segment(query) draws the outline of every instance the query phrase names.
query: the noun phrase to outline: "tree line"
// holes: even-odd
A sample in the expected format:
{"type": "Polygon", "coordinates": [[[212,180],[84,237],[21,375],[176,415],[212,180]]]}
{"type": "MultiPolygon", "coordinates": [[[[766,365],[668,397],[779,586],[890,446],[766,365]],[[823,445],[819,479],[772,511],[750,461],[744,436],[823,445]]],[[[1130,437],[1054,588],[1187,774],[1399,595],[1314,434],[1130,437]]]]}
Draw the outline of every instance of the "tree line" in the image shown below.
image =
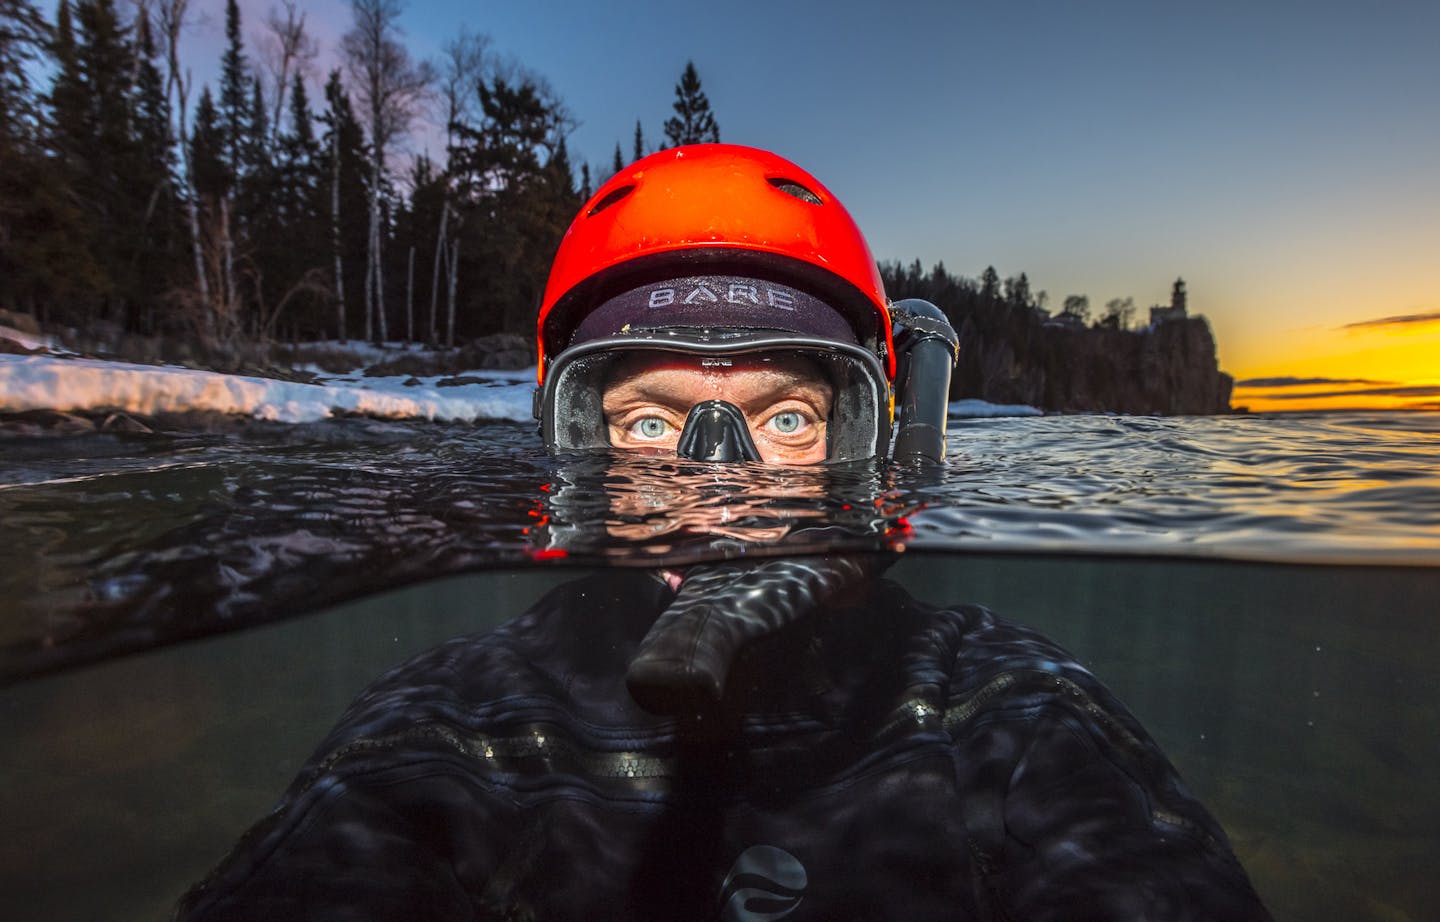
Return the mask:
{"type": "MultiPolygon", "coordinates": [[[[928,273],[919,261],[879,263],[885,291],[892,299],[923,298],[941,307],[960,336],[961,350],[951,383],[951,399],[973,397],[1004,404],[1027,404],[1055,411],[1108,411],[1145,414],[1228,413],[1231,379],[1219,371],[1213,335],[1204,317],[1180,317],[1134,329],[1134,298],[1111,298],[1100,317],[1092,319],[1087,295],[1065,296],[1059,314],[1049,314],[1047,292],[1033,290],[1025,273],[1002,279],[994,267],[987,267],[978,279],[954,275],[938,262],[928,273]]],[[[1171,305],[1184,305],[1184,282],[1176,279],[1171,305]]]]}
{"type": "MultiPolygon", "coordinates": [[[[1002,279],[994,266],[988,266],[977,279],[952,274],[940,261],[928,273],[918,259],[906,264],[896,261],[880,261],[879,268],[888,295],[893,299],[922,298],[938,305],[954,316],[951,320],[982,316],[998,316],[1012,312],[1044,320],[1049,317],[1049,293],[1044,290],[1033,290],[1026,272],[1002,279]]],[[[1093,314],[1088,294],[1065,295],[1054,320],[1068,326],[1124,331],[1135,328],[1137,310],[1133,297],[1127,296],[1110,299],[1098,315],[1093,314]]],[[[1183,282],[1177,282],[1178,290],[1183,290],[1183,282]]]]}
{"type": "MultiPolygon", "coordinates": [[[[236,0],[226,2],[225,43],[217,86],[194,86],[180,47],[194,16],[188,0],[133,0],[122,10],[114,0],[61,0],[50,22],[30,0],[0,0],[0,306],[18,309],[49,325],[193,338],[213,349],[272,339],[406,340],[446,345],[499,331],[530,335],[549,264],[564,229],[592,188],[590,165],[582,163],[578,185],[565,142],[577,123],[544,78],[494,53],[486,36],[461,28],[437,61],[415,60],[403,43],[400,0],[350,0],[351,21],[316,100],[311,78],[320,50],[295,2],[284,0],[247,39],[236,0]],[[427,120],[445,135],[443,157],[407,156],[403,145],[427,120]]],[[[692,62],[676,86],[675,116],[664,125],[670,145],[720,138],[692,62]]],[[[637,121],[635,155],[648,153],[637,121]]]]}

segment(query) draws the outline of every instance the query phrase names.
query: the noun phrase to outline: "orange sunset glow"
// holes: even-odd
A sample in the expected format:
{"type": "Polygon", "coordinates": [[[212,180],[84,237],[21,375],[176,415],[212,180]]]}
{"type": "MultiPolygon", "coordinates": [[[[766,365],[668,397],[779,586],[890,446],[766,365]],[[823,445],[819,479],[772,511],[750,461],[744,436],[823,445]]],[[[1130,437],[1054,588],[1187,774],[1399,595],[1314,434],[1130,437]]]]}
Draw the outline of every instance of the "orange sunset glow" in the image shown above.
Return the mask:
{"type": "Polygon", "coordinates": [[[1298,331],[1285,341],[1274,343],[1275,358],[1262,364],[1248,363],[1244,373],[1237,373],[1232,405],[1256,411],[1280,411],[1366,409],[1387,410],[1440,410],[1440,310],[1353,321],[1337,327],[1298,331]]]}

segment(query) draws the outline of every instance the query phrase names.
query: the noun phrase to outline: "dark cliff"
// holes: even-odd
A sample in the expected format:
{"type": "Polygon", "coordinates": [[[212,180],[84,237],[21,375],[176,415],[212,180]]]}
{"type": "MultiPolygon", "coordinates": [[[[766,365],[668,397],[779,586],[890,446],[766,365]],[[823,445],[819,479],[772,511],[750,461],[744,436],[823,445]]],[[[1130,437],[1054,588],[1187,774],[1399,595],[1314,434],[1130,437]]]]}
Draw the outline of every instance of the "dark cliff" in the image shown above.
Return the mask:
{"type": "Polygon", "coordinates": [[[1072,326],[1046,321],[1031,311],[1028,317],[1011,315],[1004,324],[975,323],[975,317],[955,317],[962,350],[952,383],[951,399],[977,398],[997,403],[1025,403],[1049,411],[1104,411],[1134,414],[1189,415],[1228,413],[1233,379],[1218,369],[1215,342],[1205,317],[1167,320],[1138,331],[1072,326]]]}
{"type": "Polygon", "coordinates": [[[960,336],[960,357],[952,380],[951,399],[975,398],[1001,404],[1026,404],[1054,412],[1112,412],[1143,415],[1201,415],[1229,413],[1233,379],[1218,369],[1215,340],[1204,316],[1189,316],[1184,280],[1176,279],[1169,308],[1152,307],[1150,325],[1136,330],[1123,329],[1134,310],[1129,298],[1095,326],[1068,312],[1053,318],[1040,309],[1024,274],[1002,281],[991,267],[978,280],[952,275],[940,263],[926,274],[918,260],[908,265],[881,262],[879,267],[887,294],[893,299],[918,298],[932,302],[944,311],[960,336]]]}

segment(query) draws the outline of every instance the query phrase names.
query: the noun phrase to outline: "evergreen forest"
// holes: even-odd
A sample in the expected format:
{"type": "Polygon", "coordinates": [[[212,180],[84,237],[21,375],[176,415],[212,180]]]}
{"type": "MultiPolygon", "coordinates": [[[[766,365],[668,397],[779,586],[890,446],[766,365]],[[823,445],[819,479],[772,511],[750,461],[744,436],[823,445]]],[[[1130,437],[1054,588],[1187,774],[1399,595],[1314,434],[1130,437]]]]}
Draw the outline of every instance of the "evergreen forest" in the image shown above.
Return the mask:
{"type": "MultiPolygon", "coordinates": [[[[60,0],[50,17],[31,0],[0,0],[0,308],[28,315],[44,327],[188,339],[214,354],[244,343],[325,339],[418,342],[447,346],[501,331],[530,336],[550,259],[567,224],[592,188],[590,165],[581,163],[578,179],[565,145],[575,121],[545,79],[493,50],[487,37],[461,28],[435,61],[416,60],[407,49],[398,25],[400,0],[351,0],[348,28],[331,55],[341,66],[318,73],[319,48],[297,3],[287,0],[260,23],[244,23],[235,0],[225,4],[225,46],[217,84],[196,86],[184,62],[198,16],[188,0],[60,0]],[[413,138],[443,137],[443,155],[414,154],[413,138]]],[[[664,125],[668,145],[719,139],[718,129],[692,63],[676,85],[675,116],[664,125]]],[[[651,152],[637,120],[632,160],[651,152]]]]}

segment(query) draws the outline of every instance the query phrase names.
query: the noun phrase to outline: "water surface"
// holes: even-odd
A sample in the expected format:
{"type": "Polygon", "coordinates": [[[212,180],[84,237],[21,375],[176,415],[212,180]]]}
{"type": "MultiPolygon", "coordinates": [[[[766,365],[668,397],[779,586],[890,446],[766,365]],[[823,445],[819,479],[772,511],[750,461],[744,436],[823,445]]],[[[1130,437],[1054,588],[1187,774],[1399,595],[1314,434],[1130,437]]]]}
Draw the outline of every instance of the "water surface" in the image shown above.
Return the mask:
{"type": "Polygon", "coordinates": [[[1308,562],[1440,564],[1440,414],[1375,413],[1175,418],[1089,416],[952,420],[947,466],[939,472],[867,465],[785,471],[760,465],[725,470],[653,459],[546,456],[531,425],[456,426],[349,419],[294,426],[255,424],[237,431],[180,435],[91,435],[81,438],[9,439],[0,444],[0,594],[10,608],[0,623],[0,675],[16,675],[289,615],[383,588],[474,567],[557,559],[632,565],[708,556],[838,547],[959,549],[1199,556],[1308,562]]]}

